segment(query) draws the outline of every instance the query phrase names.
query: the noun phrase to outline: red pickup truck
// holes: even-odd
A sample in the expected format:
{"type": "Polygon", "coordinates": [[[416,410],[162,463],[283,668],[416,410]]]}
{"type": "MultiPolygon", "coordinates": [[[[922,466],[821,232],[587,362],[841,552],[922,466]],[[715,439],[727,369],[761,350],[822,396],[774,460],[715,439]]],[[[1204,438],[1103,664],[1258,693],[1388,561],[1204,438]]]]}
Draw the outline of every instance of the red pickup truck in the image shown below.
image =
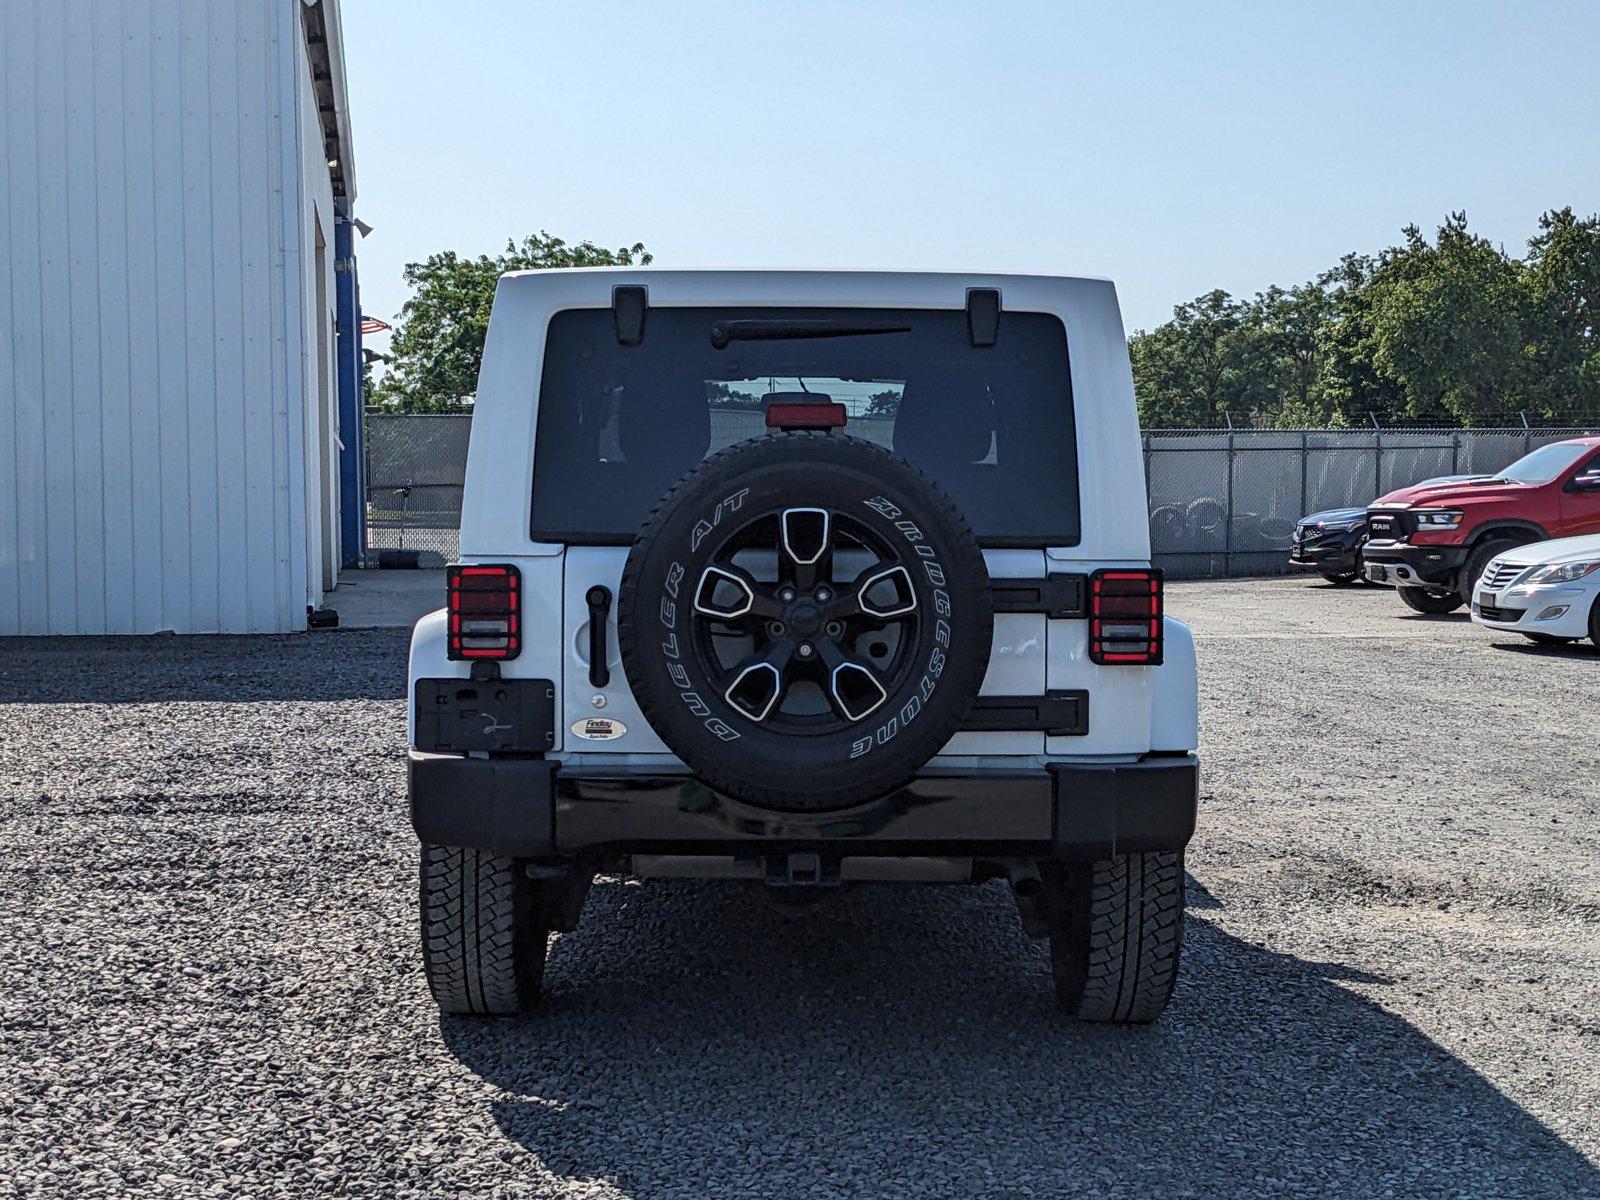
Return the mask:
{"type": "Polygon", "coordinates": [[[1392,491],[1368,507],[1368,539],[1364,551],[1364,570],[1369,581],[1395,584],[1404,603],[1423,613],[1449,613],[1464,604],[1484,567],[1497,555],[1514,546],[1540,540],[1600,532],[1600,437],[1583,437],[1543,445],[1492,476],[1453,482],[1427,483],[1392,491]]]}

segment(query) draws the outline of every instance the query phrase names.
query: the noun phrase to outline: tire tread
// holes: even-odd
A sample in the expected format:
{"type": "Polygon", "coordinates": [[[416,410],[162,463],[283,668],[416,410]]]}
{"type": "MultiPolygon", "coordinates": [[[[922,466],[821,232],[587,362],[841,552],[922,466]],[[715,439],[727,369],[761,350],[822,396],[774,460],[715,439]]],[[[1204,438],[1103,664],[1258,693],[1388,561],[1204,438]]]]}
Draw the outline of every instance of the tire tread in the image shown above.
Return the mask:
{"type": "Polygon", "coordinates": [[[446,1014],[509,1015],[524,1012],[538,1000],[549,929],[537,902],[535,885],[524,875],[521,863],[482,850],[425,844],[420,855],[420,912],[424,971],[436,1003],[446,1014]]]}
{"type": "Polygon", "coordinates": [[[1180,852],[1149,852],[1123,855],[1089,864],[1070,864],[1066,869],[1051,939],[1052,960],[1059,1005],[1067,1014],[1087,1021],[1140,1024],[1154,1021],[1166,1007],[1179,972],[1184,904],[1183,858],[1180,852]]]}

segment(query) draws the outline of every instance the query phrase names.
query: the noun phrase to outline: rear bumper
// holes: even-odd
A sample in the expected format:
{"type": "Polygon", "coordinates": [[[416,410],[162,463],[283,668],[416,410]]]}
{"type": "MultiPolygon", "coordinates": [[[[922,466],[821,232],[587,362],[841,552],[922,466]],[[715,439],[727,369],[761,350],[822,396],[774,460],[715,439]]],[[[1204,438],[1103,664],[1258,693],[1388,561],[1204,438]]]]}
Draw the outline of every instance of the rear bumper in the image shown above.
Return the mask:
{"type": "Polygon", "coordinates": [[[1364,571],[1369,580],[1401,586],[1416,586],[1448,590],[1455,590],[1459,571],[1467,556],[1469,547],[1449,545],[1415,545],[1394,541],[1369,542],[1364,549],[1364,571]]]}
{"type": "Polygon", "coordinates": [[[553,860],[601,859],[622,854],[760,854],[814,850],[834,855],[912,856],[929,854],[1010,855],[1066,860],[1095,860],[1126,852],[1183,849],[1193,834],[1197,814],[1198,766],[1195,756],[1166,756],[1114,764],[1052,764],[1039,770],[952,774],[929,772],[887,795],[849,809],[814,813],[769,811],[722,795],[689,775],[562,770],[553,760],[471,758],[408,751],[411,819],[418,837],[425,842],[485,849],[511,857],[553,860]]]}

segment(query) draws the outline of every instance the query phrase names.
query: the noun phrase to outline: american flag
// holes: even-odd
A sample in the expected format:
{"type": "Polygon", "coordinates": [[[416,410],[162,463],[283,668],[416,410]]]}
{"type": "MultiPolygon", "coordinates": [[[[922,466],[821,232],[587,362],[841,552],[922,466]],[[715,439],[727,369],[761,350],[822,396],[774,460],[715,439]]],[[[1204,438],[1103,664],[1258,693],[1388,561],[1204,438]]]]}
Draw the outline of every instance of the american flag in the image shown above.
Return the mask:
{"type": "Polygon", "coordinates": [[[363,335],[371,335],[392,330],[391,325],[377,318],[363,315],[360,325],[360,330],[363,335]]]}

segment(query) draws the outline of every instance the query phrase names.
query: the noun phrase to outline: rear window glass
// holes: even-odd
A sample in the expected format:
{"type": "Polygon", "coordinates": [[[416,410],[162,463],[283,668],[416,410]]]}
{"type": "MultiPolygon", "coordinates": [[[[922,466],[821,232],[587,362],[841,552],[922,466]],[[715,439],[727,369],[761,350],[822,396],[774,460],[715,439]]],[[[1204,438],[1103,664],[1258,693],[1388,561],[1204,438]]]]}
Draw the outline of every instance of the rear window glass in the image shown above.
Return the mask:
{"type": "Polygon", "coordinates": [[[610,309],[557,313],[550,322],[540,392],[531,529],[535,540],[629,543],[661,495],[699,460],[736,442],[768,435],[764,413],[769,404],[806,399],[838,401],[848,410],[846,433],[886,446],[921,468],[950,494],[984,544],[1003,546],[1074,545],[1080,540],[1074,423],[1065,331],[1059,319],[1043,314],[1002,312],[995,346],[973,347],[964,310],[650,308],[639,345],[619,345],[610,309]],[[896,327],[899,331],[834,336],[732,341],[718,350],[711,329],[720,321],[828,321],[858,329],[896,327]]]}

